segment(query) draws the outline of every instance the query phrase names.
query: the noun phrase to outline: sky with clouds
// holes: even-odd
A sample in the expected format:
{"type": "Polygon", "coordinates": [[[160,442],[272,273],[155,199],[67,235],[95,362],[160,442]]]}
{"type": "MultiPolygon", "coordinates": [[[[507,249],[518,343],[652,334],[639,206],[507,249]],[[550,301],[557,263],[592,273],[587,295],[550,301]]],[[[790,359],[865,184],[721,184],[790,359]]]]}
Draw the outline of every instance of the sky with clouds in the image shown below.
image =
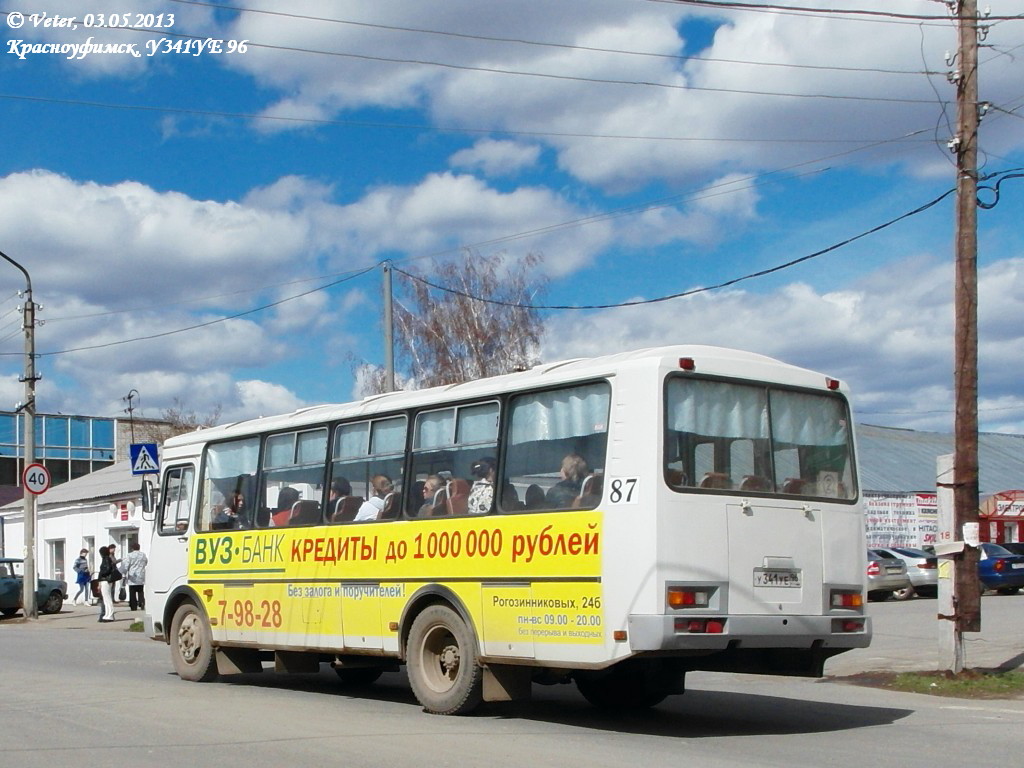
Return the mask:
{"type": "MultiPolygon", "coordinates": [[[[954,197],[954,160],[947,146],[955,127],[956,28],[944,3],[931,0],[794,0],[813,12],[658,0],[277,0],[33,0],[2,8],[0,67],[0,250],[29,269],[42,322],[37,332],[39,411],[123,416],[125,394],[137,389],[143,415],[157,417],[177,400],[202,415],[219,408],[226,421],[354,397],[353,360],[383,362],[381,260],[424,271],[433,258],[463,259],[467,248],[517,259],[541,253],[549,305],[594,305],[647,300],[728,282],[821,252],[789,268],[678,299],[613,309],[545,311],[544,361],[671,343],[706,343],[758,351],[847,380],[860,422],[941,431],[952,429],[954,197]],[[109,49],[81,55],[86,42],[109,49]]],[[[1024,165],[1024,17],[1024,0],[993,0],[980,55],[980,98],[991,105],[980,126],[981,173],[1007,175],[999,190],[983,189],[979,221],[980,422],[982,430],[1024,433],[1024,178],[1013,177],[1024,165]]],[[[0,410],[22,400],[23,341],[18,310],[23,277],[10,265],[0,268],[0,410]]]]}

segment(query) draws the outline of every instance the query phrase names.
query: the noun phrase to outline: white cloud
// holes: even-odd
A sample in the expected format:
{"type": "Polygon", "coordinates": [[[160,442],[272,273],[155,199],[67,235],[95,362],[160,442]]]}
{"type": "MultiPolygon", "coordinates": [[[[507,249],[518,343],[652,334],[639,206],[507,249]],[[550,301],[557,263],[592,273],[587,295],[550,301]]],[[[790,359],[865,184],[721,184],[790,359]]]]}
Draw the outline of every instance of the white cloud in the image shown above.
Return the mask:
{"type": "MultiPolygon", "coordinates": [[[[952,421],[952,269],[946,264],[911,259],[868,275],[860,284],[824,294],[797,282],[763,294],[740,291],[706,293],[670,302],[591,313],[564,313],[549,322],[544,349],[544,359],[553,360],[676,343],[717,345],[759,352],[850,381],[861,421],[949,431],[952,421]]],[[[1002,259],[979,272],[979,305],[990,309],[982,312],[983,339],[979,359],[983,429],[1024,427],[1024,402],[1015,365],[1007,362],[1020,359],[1024,349],[1024,293],[1012,290],[1024,280],[1024,258],[1002,259]]]]}
{"type": "MultiPolygon", "coordinates": [[[[344,54],[339,56],[259,49],[225,61],[281,95],[266,111],[321,118],[364,107],[424,110],[437,125],[533,132],[540,128],[551,135],[531,138],[556,148],[559,165],[579,180],[611,190],[629,189],[658,179],[673,183],[701,181],[728,173],[773,170],[846,152],[858,144],[890,140],[922,130],[914,139],[843,158],[842,162],[902,164],[913,174],[949,173],[947,158],[930,143],[942,113],[938,100],[954,101],[955,93],[942,75],[922,76],[922,70],[945,72],[944,51],[956,48],[953,24],[909,24],[875,19],[758,13],[651,3],[628,4],[603,0],[560,4],[558,12],[540,0],[519,0],[495,6],[456,0],[432,8],[428,22],[419,3],[353,0],[342,5],[324,0],[304,6],[303,13],[355,23],[332,23],[241,13],[224,35],[283,46],[344,54]],[[687,39],[689,19],[721,24],[709,46],[702,48],[687,39]],[[678,138],[655,141],[586,138],[581,134],[678,138]],[[447,35],[389,29],[385,26],[449,31],[447,35]],[[494,41],[494,37],[554,44],[540,45],[494,41]],[[701,58],[680,59],[684,52],[701,58]]],[[[986,97],[999,105],[1019,96],[1012,57],[993,55],[985,60],[986,97]]],[[[1011,120],[991,121],[992,150],[1004,152],[1023,141],[1011,120]]],[[[987,42],[997,52],[1016,45],[1013,24],[992,25],[987,42]]],[[[927,0],[907,0],[900,11],[940,16],[943,10],[927,0]]],[[[479,147],[459,157],[457,167],[482,167],[479,147]]],[[[1024,11],[1024,1],[1008,0],[999,10],[1008,16],[1024,11]]],[[[864,8],[888,9],[883,0],[868,0],[864,8]]]]}
{"type": "Polygon", "coordinates": [[[502,176],[511,175],[536,164],[540,155],[540,147],[536,145],[527,145],[512,141],[500,141],[492,139],[484,139],[477,142],[473,147],[456,152],[449,160],[452,167],[480,171],[489,176],[502,176]]]}

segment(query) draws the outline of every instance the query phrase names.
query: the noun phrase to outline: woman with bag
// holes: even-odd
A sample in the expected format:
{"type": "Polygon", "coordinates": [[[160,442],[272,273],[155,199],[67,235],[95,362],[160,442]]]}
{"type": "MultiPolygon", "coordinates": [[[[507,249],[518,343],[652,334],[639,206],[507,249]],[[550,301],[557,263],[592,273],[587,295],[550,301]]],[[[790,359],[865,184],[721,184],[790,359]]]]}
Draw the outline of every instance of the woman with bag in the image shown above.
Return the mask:
{"type": "Polygon", "coordinates": [[[100,601],[101,608],[99,622],[106,622],[114,621],[114,615],[113,584],[122,578],[108,547],[101,547],[99,551],[101,558],[101,562],[98,575],[101,596],[100,601]]]}
{"type": "Polygon", "coordinates": [[[79,597],[82,597],[82,605],[87,605],[90,597],[90,584],[91,578],[88,561],[88,549],[82,549],[79,556],[75,561],[73,565],[73,569],[77,575],[76,580],[78,587],[78,591],[72,601],[73,605],[77,604],[79,597]]]}

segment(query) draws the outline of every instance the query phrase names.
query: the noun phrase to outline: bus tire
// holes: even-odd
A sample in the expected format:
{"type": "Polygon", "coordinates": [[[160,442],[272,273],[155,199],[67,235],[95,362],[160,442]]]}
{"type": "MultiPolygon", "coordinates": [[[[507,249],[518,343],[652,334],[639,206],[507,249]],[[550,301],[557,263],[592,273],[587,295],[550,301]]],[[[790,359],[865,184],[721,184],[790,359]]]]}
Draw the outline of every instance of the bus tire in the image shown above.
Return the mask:
{"type": "Polygon", "coordinates": [[[475,637],[458,613],[447,605],[435,604],[428,607],[416,617],[410,629],[407,654],[408,675],[413,692],[425,711],[433,714],[452,715],[465,714],[476,708],[482,700],[482,669],[479,665],[475,637]]]}
{"type": "Polygon", "coordinates": [[[212,642],[212,634],[207,620],[202,610],[192,603],[186,601],[176,609],[171,624],[170,642],[172,661],[176,672],[181,679],[193,682],[209,682],[215,680],[218,674],[212,642]]]}

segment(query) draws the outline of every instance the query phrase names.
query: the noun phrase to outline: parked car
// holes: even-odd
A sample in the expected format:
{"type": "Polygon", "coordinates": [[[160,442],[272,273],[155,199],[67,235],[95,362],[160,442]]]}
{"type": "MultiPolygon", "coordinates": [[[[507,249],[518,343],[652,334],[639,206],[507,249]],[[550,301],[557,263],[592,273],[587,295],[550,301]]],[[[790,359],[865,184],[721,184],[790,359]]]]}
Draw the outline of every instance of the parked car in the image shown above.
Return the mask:
{"type": "Polygon", "coordinates": [[[885,556],[903,560],[906,564],[911,587],[894,592],[894,597],[898,600],[904,600],[912,597],[916,594],[926,597],[936,597],[938,580],[937,558],[933,555],[924,550],[904,547],[889,547],[885,548],[875,548],[875,551],[885,556]]]}
{"type": "MultiPolygon", "coordinates": [[[[22,559],[0,558],[0,612],[5,616],[12,616],[22,609],[24,563],[22,559]]],[[[51,579],[39,578],[37,582],[36,600],[39,610],[43,613],[59,613],[67,596],[67,585],[65,581],[51,579]]]]}
{"type": "Polygon", "coordinates": [[[1016,594],[1024,585],[1024,555],[1015,555],[1001,545],[986,542],[982,542],[980,546],[978,573],[983,590],[995,590],[1001,594],[1016,594]]]}
{"type": "Polygon", "coordinates": [[[907,564],[901,559],[887,556],[874,549],[868,549],[867,580],[867,596],[869,600],[881,601],[887,599],[899,590],[904,590],[912,586],[907,571],[907,564]]]}

